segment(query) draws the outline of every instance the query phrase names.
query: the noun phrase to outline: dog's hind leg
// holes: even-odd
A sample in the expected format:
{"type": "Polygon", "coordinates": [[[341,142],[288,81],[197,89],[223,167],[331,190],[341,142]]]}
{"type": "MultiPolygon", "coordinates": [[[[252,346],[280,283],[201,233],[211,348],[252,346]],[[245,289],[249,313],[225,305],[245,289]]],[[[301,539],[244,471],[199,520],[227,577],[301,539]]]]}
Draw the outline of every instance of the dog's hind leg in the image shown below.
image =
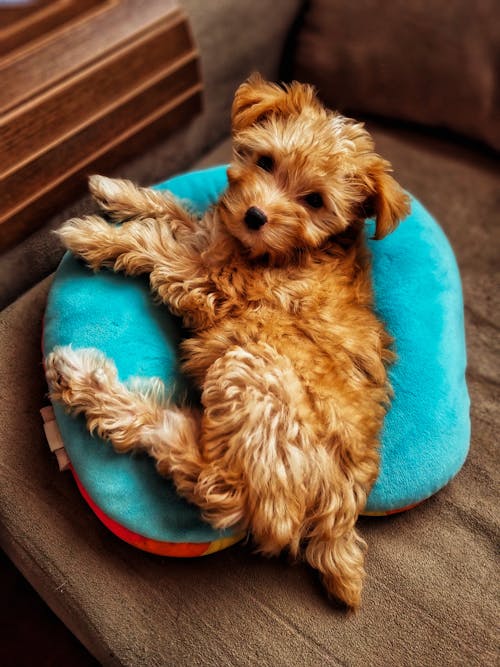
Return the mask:
{"type": "Polygon", "coordinates": [[[111,442],[116,451],[121,453],[136,450],[144,451],[154,458],[160,474],[172,477],[179,492],[193,502],[199,501],[196,489],[201,471],[207,467],[207,463],[200,453],[199,444],[200,416],[198,410],[188,407],[180,407],[170,404],[166,398],[163,383],[158,379],[135,383],[130,386],[119,381],[115,364],[96,349],[76,349],[66,346],[54,348],[45,361],[46,373],[51,399],[62,403],[74,414],[84,413],[90,431],[111,442]]]}
{"type": "Polygon", "coordinates": [[[94,348],[74,349],[70,346],[55,347],[45,360],[46,377],[48,382],[50,399],[63,403],[73,414],[84,413],[89,430],[110,441],[118,452],[122,452],[141,447],[147,431],[161,420],[161,404],[144,393],[130,390],[127,386],[119,381],[115,364],[94,348]]]}
{"type": "MultiPolygon", "coordinates": [[[[212,463],[208,462],[200,451],[200,412],[193,408],[171,405],[165,399],[162,383],[158,380],[141,388],[136,384],[130,387],[118,380],[116,366],[96,349],[75,349],[68,347],[57,347],[47,356],[45,364],[51,399],[62,403],[74,414],[84,413],[90,431],[109,441],[119,453],[140,450],[149,454],[155,461],[160,474],[171,477],[179,493],[202,508],[212,507],[214,502],[220,507],[225,505],[222,499],[207,498],[205,485],[199,485],[200,477],[213,479],[220,486],[222,479],[212,463]]],[[[241,519],[241,512],[236,516],[233,511],[234,523],[241,519]]]]}
{"type": "Polygon", "coordinates": [[[55,347],[45,360],[46,375],[51,399],[62,403],[74,414],[84,413],[90,431],[95,432],[102,438],[110,441],[118,452],[140,449],[150,452],[156,441],[164,437],[169,438],[172,432],[181,433],[187,422],[192,422],[191,429],[196,430],[197,416],[187,408],[167,407],[164,384],[158,379],[133,383],[129,385],[120,381],[114,363],[94,348],[74,349],[70,346],[55,347]]]}
{"type": "Polygon", "coordinates": [[[226,351],[208,370],[203,386],[202,402],[201,449],[205,458],[211,464],[201,474],[197,489],[199,503],[209,521],[220,528],[229,525],[236,519],[245,521],[245,528],[249,528],[261,552],[272,556],[287,548],[295,556],[298,552],[306,505],[308,466],[307,453],[310,429],[301,412],[307,403],[307,398],[290,361],[269,345],[262,343],[252,343],[243,347],[235,346],[226,351]]]}

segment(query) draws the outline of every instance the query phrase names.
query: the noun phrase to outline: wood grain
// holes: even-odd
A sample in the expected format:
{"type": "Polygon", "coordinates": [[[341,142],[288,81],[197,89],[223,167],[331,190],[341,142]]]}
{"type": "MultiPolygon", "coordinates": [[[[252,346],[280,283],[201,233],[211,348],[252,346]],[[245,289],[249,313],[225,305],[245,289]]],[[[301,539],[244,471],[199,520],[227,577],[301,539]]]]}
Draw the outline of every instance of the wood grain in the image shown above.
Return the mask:
{"type": "Polygon", "coordinates": [[[82,15],[97,5],[103,5],[103,0],[39,0],[35,4],[21,5],[16,11],[5,6],[0,9],[0,56],[18,48],[22,48],[28,41],[32,42],[38,39],[42,39],[65,23],[82,15]]]}
{"type": "Polygon", "coordinates": [[[186,16],[171,0],[87,0],[80,2],[53,2],[50,24],[47,3],[35,3],[32,14],[10,23],[0,31],[0,39],[16,35],[15,48],[6,51],[0,59],[0,249],[10,246],[44,222],[45,216],[82,190],[87,172],[105,164],[109,166],[144,148],[147,142],[160,138],[194,116],[201,108],[201,84],[197,53],[186,16]],[[40,36],[34,28],[43,24],[49,32],[40,36]],[[19,49],[19,35],[24,31],[28,41],[19,49]],[[53,15],[57,5],[62,13],[53,15]]]}

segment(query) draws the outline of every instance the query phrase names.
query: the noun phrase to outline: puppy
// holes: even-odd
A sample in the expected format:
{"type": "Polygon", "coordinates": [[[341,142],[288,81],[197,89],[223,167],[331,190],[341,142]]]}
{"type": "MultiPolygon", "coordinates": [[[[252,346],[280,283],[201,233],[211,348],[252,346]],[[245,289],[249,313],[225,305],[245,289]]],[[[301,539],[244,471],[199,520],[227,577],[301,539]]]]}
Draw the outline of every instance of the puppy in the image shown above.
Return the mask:
{"type": "Polygon", "coordinates": [[[229,186],[216,205],[198,220],[169,194],[141,188],[126,181],[93,176],[89,188],[105,214],[123,225],[113,225],[97,215],[68,221],[59,232],[66,246],[95,270],[105,267],[131,275],[149,274],[152,289],[192,333],[182,344],[183,369],[201,389],[201,407],[170,405],[157,380],[147,389],[119,382],[114,364],[95,350],[58,347],[46,358],[46,372],[52,399],[63,403],[74,413],[85,413],[89,430],[110,441],[117,451],[144,450],[154,458],[160,473],[172,478],[179,493],[202,509],[204,517],[217,529],[238,525],[251,533],[260,552],[271,556],[285,549],[294,557],[302,558],[319,571],[328,593],[352,608],[359,607],[364,571],[365,544],[354,528],[378,471],[378,439],[391,392],[385,368],[392,358],[390,337],[373,312],[369,257],[365,243],[365,218],[376,217],[375,239],[386,237],[409,212],[409,199],[390,174],[390,164],[374,152],[373,142],[363,125],[323,108],[311,87],[297,82],[281,87],[254,75],[237,89],[232,110],[234,156],[228,171],[229,186]]]}

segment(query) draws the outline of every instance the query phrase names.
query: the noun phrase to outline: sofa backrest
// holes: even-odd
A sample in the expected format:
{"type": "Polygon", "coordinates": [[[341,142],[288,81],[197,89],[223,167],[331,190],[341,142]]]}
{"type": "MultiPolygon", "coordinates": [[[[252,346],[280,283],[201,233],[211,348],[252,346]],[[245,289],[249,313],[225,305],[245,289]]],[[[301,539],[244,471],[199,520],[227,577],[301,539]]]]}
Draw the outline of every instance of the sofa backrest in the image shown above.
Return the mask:
{"type": "Polygon", "coordinates": [[[384,117],[446,128],[487,144],[500,151],[500,4],[495,0],[449,0],[445,1],[395,0],[384,2],[376,0],[311,0],[307,3],[299,33],[293,74],[295,78],[315,84],[325,102],[331,107],[353,114],[373,114],[384,117]]]}

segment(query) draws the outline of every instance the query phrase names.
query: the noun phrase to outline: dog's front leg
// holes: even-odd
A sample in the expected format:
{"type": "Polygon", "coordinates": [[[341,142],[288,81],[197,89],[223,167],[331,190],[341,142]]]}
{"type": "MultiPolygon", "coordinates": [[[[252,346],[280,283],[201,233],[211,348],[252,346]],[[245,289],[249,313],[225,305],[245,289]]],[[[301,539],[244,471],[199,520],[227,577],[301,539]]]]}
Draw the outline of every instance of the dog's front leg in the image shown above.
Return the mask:
{"type": "Polygon", "coordinates": [[[90,215],[82,218],[73,218],[64,223],[57,232],[65,247],[84,260],[94,270],[104,267],[112,268],[117,271],[123,271],[130,275],[135,275],[151,273],[155,266],[168,262],[169,258],[184,255],[190,250],[190,259],[195,261],[195,251],[176,241],[167,225],[163,225],[155,219],[149,218],[145,220],[132,220],[121,225],[111,224],[98,215],[90,215]]]}
{"type": "Polygon", "coordinates": [[[110,224],[100,217],[95,215],[67,221],[58,232],[65,246],[95,270],[105,267],[131,275],[149,274],[152,288],[175,314],[184,318],[186,326],[195,327],[211,324],[215,317],[215,301],[212,296],[212,287],[198,249],[196,235],[175,238],[169,226],[156,219],[132,220],[121,225],[110,224]]]}
{"type": "Polygon", "coordinates": [[[120,179],[113,179],[98,175],[94,175],[89,178],[89,190],[103,212],[114,221],[121,222],[132,219],[138,219],[154,218],[165,224],[168,224],[175,236],[179,234],[191,234],[196,230],[197,220],[170,192],[141,187],[128,180],[120,179]]]}

